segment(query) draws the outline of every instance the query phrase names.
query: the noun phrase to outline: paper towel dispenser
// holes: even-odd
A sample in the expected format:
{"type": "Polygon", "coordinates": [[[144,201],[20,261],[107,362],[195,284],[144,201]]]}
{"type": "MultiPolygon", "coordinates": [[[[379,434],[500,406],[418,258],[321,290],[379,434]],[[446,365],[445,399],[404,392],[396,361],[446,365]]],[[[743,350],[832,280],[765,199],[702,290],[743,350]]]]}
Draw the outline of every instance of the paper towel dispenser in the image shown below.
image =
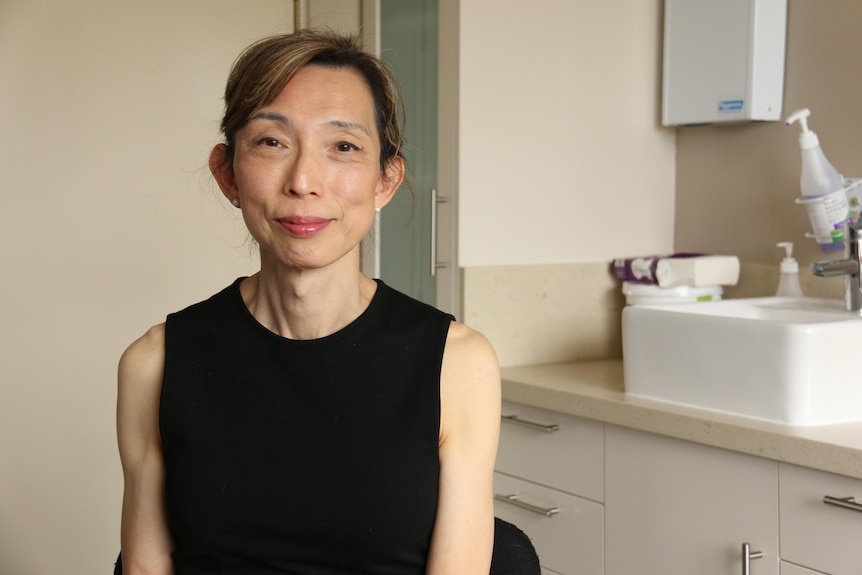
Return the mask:
{"type": "Polygon", "coordinates": [[[664,126],[749,121],[775,121],[781,119],[784,81],[787,12],[787,0],[665,0],[664,31],[662,122],[664,126]]]}

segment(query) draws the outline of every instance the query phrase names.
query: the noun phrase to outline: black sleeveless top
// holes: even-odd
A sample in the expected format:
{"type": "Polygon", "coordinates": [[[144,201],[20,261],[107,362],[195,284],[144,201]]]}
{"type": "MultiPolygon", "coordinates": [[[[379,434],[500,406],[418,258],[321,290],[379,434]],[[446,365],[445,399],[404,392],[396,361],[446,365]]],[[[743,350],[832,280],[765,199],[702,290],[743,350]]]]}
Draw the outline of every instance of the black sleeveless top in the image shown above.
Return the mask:
{"type": "Polygon", "coordinates": [[[219,574],[223,575],[388,573],[423,574],[437,505],[440,406],[439,381],[445,340],[452,317],[393,290],[381,282],[367,310],[343,330],[321,339],[300,341],[281,338],[258,323],[245,306],[239,291],[240,280],[211,298],[166,318],[166,361],[160,408],[160,426],[166,473],[166,505],[174,546],[175,575],[219,574]]]}

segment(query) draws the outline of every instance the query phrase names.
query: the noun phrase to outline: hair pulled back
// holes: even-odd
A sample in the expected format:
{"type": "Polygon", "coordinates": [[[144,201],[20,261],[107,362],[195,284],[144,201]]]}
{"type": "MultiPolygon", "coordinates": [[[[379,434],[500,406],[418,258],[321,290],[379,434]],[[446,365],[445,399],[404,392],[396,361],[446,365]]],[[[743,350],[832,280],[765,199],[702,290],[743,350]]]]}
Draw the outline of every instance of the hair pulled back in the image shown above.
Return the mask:
{"type": "Polygon", "coordinates": [[[373,96],[375,121],[380,140],[380,170],[385,174],[391,162],[402,155],[403,137],[403,102],[397,82],[390,68],[376,57],[365,52],[358,37],[341,35],[327,30],[305,29],[294,33],[267,37],[247,47],[234,63],[225,88],[225,110],[221,125],[228,151],[226,161],[233,160],[236,134],[258,110],[273,101],[298,71],[307,65],[318,65],[335,69],[348,69],[358,72],[366,82],[373,96]]]}

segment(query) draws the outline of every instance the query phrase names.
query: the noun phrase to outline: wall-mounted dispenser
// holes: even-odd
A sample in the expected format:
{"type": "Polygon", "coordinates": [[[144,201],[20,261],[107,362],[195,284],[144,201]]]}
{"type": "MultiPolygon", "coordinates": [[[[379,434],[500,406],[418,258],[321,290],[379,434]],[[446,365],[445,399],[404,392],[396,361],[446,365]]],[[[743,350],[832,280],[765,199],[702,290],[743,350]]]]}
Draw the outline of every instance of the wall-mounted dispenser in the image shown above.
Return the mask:
{"type": "Polygon", "coordinates": [[[665,0],[662,122],[665,126],[765,120],[774,121],[781,119],[785,62],[787,0],[665,0]]]}

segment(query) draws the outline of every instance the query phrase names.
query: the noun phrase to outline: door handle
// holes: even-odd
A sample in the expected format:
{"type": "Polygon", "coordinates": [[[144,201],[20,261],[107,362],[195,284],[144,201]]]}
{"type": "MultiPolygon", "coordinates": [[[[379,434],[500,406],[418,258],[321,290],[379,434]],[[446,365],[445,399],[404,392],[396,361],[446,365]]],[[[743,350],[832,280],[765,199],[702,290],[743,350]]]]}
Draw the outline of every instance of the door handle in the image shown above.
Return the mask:
{"type": "Polygon", "coordinates": [[[763,552],[759,551],[750,551],[750,543],[742,543],[742,575],[750,575],[750,562],[752,559],[763,558],[763,552]]]}
{"type": "Polygon", "coordinates": [[[560,509],[557,507],[545,508],[522,501],[517,494],[505,495],[499,494],[495,494],[493,499],[512,505],[550,518],[559,513],[560,509]]]}
{"type": "Polygon", "coordinates": [[[835,497],[827,495],[823,499],[824,504],[832,505],[843,508],[853,510],[858,512],[862,512],[862,503],[856,502],[855,497],[835,497]]]}
{"type": "Polygon", "coordinates": [[[448,198],[444,196],[439,196],[436,188],[431,190],[431,225],[430,268],[430,273],[432,277],[436,276],[436,269],[448,267],[448,262],[437,262],[437,212],[438,204],[448,202],[448,198]]]}
{"type": "Polygon", "coordinates": [[[501,418],[502,421],[544,432],[549,434],[558,431],[560,426],[557,424],[543,424],[519,418],[517,415],[502,415],[501,418]]]}

